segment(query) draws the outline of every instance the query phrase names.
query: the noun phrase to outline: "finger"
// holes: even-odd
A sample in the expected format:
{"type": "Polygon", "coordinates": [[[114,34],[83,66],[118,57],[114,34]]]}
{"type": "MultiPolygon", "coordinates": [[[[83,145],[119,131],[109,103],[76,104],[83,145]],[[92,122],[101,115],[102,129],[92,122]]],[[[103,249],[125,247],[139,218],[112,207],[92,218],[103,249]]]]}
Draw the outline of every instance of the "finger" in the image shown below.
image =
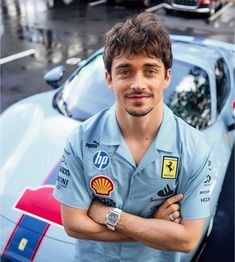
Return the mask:
{"type": "Polygon", "coordinates": [[[180,212],[178,211],[176,211],[172,213],[172,216],[175,218],[173,219],[178,219],[176,218],[180,217],[180,212]]]}
{"type": "Polygon", "coordinates": [[[175,195],[169,198],[164,202],[162,206],[166,208],[171,205],[180,201],[181,199],[182,201],[183,195],[184,194],[179,194],[175,195]]]}
{"type": "Polygon", "coordinates": [[[180,212],[178,211],[174,211],[176,212],[173,212],[168,215],[168,219],[171,221],[173,221],[177,219],[179,216],[180,218],[180,212]]]}
{"type": "Polygon", "coordinates": [[[179,208],[182,207],[178,204],[173,204],[167,208],[167,210],[168,214],[172,213],[181,209],[179,208]]]}
{"type": "Polygon", "coordinates": [[[178,218],[173,221],[173,222],[180,223],[182,219],[180,218],[182,217],[178,217],[178,218]]]}
{"type": "Polygon", "coordinates": [[[174,215],[172,213],[168,215],[168,220],[170,221],[174,221],[176,219],[172,216],[174,215]]]}

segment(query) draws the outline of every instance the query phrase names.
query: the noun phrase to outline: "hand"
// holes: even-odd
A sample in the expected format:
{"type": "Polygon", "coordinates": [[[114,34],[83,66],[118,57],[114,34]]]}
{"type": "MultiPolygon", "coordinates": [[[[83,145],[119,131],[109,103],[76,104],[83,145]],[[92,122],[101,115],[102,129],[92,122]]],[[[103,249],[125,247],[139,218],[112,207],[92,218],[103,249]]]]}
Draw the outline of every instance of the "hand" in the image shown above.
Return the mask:
{"type": "Polygon", "coordinates": [[[105,222],[105,220],[107,213],[113,209],[112,207],[109,207],[105,205],[99,201],[97,200],[93,200],[90,206],[88,212],[88,216],[95,222],[103,225],[107,224],[105,222]]]}
{"type": "Polygon", "coordinates": [[[178,203],[183,197],[183,195],[181,194],[177,194],[172,197],[168,198],[155,212],[153,216],[154,218],[167,220],[179,223],[181,222],[180,206],[178,203]]]}

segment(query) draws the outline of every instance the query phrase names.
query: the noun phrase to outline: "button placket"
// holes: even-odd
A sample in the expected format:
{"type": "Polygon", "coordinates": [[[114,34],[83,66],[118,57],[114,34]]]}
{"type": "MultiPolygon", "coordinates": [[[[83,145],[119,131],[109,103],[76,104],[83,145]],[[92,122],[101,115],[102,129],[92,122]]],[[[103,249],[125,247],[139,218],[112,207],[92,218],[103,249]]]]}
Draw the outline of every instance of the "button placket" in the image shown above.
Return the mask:
{"type": "Polygon", "coordinates": [[[131,208],[132,204],[131,201],[135,199],[133,195],[132,189],[133,189],[134,182],[135,178],[135,176],[132,176],[131,178],[129,192],[128,194],[126,203],[124,207],[124,210],[129,213],[131,212],[131,208]]]}

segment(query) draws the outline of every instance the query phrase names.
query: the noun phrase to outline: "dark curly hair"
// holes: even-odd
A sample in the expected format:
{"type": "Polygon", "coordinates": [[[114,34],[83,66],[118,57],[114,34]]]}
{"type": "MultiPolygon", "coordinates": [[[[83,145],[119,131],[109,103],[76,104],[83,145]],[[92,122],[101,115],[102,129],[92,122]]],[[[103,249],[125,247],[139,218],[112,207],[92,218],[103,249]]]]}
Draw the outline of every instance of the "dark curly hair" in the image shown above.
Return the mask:
{"type": "Polygon", "coordinates": [[[111,30],[106,33],[105,38],[105,46],[103,56],[103,58],[106,70],[111,74],[111,68],[113,59],[124,54],[128,57],[133,54],[143,53],[150,57],[158,58],[161,59],[166,69],[171,68],[172,62],[172,57],[171,42],[168,34],[162,25],[160,21],[157,16],[151,13],[143,12],[128,19],[124,22],[119,23],[114,26],[111,30]]]}

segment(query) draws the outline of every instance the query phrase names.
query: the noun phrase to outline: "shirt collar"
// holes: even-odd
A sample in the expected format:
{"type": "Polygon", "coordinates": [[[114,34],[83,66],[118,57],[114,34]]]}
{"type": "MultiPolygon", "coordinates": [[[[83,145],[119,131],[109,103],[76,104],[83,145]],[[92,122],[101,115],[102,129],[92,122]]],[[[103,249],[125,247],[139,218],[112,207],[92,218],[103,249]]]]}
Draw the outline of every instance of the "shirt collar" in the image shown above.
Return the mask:
{"type": "Polygon", "coordinates": [[[115,114],[116,105],[114,104],[107,113],[104,121],[103,130],[103,134],[105,134],[106,135],[102,135],[102,140],[100,141],[102,144],[111,145],[120,145],[122,140],[122,135],[120,130],[119,125],[116,118],[116,112],[115,114]]]}
{"type": "Polygon", "coordinates": [[[153,143],[155,143],[154,147],[158,150],[168,152],[172,152],[176,151],[176,131],[175,117],[172,111],[164,104],[163,111],[163,117],[162,122],[159,129],[157,133],[157,135],[153,143]]]}
{"type": "MultiPolygon", "coordinates": [[[[159,129],[156,137],[153,142],[153,146],[158,150],[164,151],[167,152],[171,152],[175,151],[176,143],[175,144],[176,130],[176,126],[173,112],[164,104],[163,111],[163,119],[159,129]]],[[[107,134],[103,136],[101,141],[99,141],[103,144],[110,145],[120,145],[122,141],[122,136],[119,125],[116,118],[116,112],[115,114],[116,105],[114,104],[108,111],[108,112],[104,121],[103,130],[103,134],[107,134]]]]}

